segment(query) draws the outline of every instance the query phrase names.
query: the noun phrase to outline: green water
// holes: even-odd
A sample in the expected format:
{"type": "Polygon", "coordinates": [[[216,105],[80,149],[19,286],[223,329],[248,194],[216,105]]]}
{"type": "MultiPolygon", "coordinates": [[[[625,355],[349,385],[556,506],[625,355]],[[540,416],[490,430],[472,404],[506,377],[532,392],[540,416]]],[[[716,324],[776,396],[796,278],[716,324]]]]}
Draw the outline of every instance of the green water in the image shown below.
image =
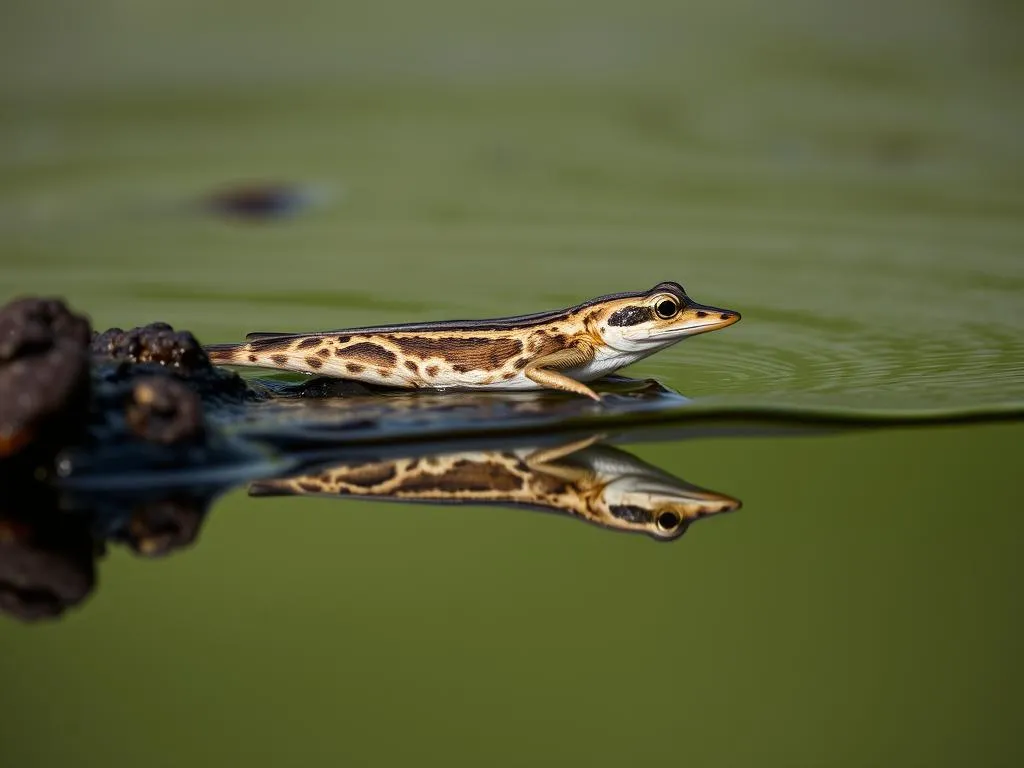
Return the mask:
{"type": "MultiPolygon", "coordinates": [[[[629,370],[722,409],[765,405],[908,413],[1019,409],[1024,403],[1024,64],[1015,2],[730,2],[337,4],[30,2],[7,3],[0,26],[0,302],[22,293],[63,295],[101,328],[164,320],[214,343],[257,330],[298,330],[534,311],[677,279],[696,300],[742,311],[740,325],[688,341],[629,370]],[[194,201],[231,183],[265,179],[309,186],[317,202],[294,217],[253,223],[202,214],[194,201]]],[[[240,489],[216,503],[194,547],[155,562],[111,548],[94,595],[60,621],[29,627],[2,620],[0,760],[11,765],[257,764],[1010,765],[1020,763],[1021,629],[1017,616],[1021,424],[791,437],[697,439],[628,446],[643,461],[744,502],[741,511],[700,522],[670,545],[513,510],[306,499],[248,499],[240,489]]]]}

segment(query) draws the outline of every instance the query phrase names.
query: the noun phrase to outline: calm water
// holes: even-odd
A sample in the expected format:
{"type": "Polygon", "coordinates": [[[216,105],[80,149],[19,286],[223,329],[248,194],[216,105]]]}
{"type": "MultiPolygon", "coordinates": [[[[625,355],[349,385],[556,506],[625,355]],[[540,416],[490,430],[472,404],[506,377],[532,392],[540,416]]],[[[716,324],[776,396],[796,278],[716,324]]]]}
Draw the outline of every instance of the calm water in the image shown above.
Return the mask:
{"type": "MultiPolygon", "coordinates": [[[[694,398],[694,409],[883,416],[1011,415],[1024,409],[1024,56],[1018,43],[1023,14],[1013,2],[779,3],[770,15],[757,3],[521,3],[493,8],[454,0],[429,4],[281,7],[272,3],[10,4],[0,25],[0,302],[22,293],[64,295],[100,328],[164,320],[215,343],[256,330],[297,330],[536,311],[673,279],[697,300],[742,311],[741,324],[684,343],[629,370],[694,398]],[[252,222],[206,214],[196,201],[234,184],[266,180],[297,184],[312,200],[292,216],[252,222]]],[[[192,546],[155,561],[114,543],[99,561],[96,591],[61,620],[29,626],[2,619],[0,666],[5,682],[0,757],[6,765],[159,765],[292,762],[382,764],[1009,765],[1020,762],[1021,627],[1017,617],[1021,423],[793,435],[633,436],[617,446],[643,465],[742,502],[741,509],[700,521],[668,545],[522,509],[227,494],[214,503],[192,546]]]]}

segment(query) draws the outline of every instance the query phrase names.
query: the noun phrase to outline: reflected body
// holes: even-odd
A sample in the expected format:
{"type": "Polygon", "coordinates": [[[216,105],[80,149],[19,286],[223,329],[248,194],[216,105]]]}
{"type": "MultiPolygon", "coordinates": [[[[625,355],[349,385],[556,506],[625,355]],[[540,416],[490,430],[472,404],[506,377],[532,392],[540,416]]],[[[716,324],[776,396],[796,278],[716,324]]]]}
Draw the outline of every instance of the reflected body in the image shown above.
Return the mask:
{"type": "MultiPolygon", "coordinates": [[[[416,456],[388,461],[336,463],[319,472],[278,479],[253,480],[248,487],[251,496],[323,495],[444,504],[493,504],[561,513],[618,532],[643,533],[663,542],[679,538],[695,519],[740,508],[738,499],[699,488],[652,466],[619,449],[598,445],[599,435],[550,448],[511,447],[416,456]]],[[[174,485],[85,492],[59,489],[48,483],[33,482],[16,486],[0,483],[0,613],[25,621],[51,620],[82,604],[96,588],[98,567],[112,544],[126,547],[135,554],[150,560],[193,547],[198,539],[213,500],[233,486],[227,482],[183,489],[174,485]]]]}
{"type": "Polygon", "coordinates": [[[742,505],[737,499],[697,487],[666,473],[621,450],[596,444],[598,436],[553,448],[524,448],[512,450],[474,451],[364,463],[338,464],[316,473],[251,483],[249,493],[254,496],[320,495],[451,504],[490,504],[522,506],[560,513],[612,530],[646,534],[658,540],[674,540],[683,534],[691,522],[705,516],[738,509],[742,505]]]}
{"type": "Polygon", "coordinates": [[[647,291],[603,296],[564,310],[490,320],[471,320],[370,327],[303,334],[252,333],[244,344],[218,344],[205,347],[213,363],[271,368],[331,376],[381,385],[407,388],[528,389],[557,389],[601,400],[584,382],[595,381],[692,335],[723,328],[740,320],[740,313],[695,303],[678,283],[664,282],[647,291]]]}

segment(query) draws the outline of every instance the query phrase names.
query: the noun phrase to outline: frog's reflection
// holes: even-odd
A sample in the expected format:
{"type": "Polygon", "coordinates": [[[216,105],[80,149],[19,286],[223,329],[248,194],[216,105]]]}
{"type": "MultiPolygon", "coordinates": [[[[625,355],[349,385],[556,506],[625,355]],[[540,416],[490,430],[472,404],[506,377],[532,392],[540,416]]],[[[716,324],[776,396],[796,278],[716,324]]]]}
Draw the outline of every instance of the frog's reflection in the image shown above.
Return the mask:
{"type": "MultiPolygon", "coordinates": [[[[436,447],[416,453],[393,445],[369,461],[365,453],[359,460],[339,461],[337,452],[293,476],[249,481],[250,496],[329,494],[338,497],[449,504],[493,504],[556,512],[615,531],[646,534],[662,542],[679,538],[695,519],[740,508],[740,501],[723,494],[701,489],[646,463],[623,450],[600,443],[599,435],[563,444],[453,450],[436,447]]],[[[24,620],[54,618],[85,601],[97,582],[96,563],[111,545],[122,545],[140,557],[156,558],[194,545],[212,501],[231,487],[225,483],[181,489],[63,490],[47,483],[0,483],[0,611],[24,620]]]]}
{"type": "Polygon", "coordinates": [[[250,483],[249,492],[251,496],[322,495],[384,500],[454,504],[492,504],[532,508],[561,513],[612,530],[645,534],[662,541],[677,539],[698,518],[740,508],[738,499],[694,486],[644,462],[621,449],[599,444],[600,435],[549,448],[530,447],[502,450],[478,450],[368,462],[334,464],[307,474],[250,483]]]}

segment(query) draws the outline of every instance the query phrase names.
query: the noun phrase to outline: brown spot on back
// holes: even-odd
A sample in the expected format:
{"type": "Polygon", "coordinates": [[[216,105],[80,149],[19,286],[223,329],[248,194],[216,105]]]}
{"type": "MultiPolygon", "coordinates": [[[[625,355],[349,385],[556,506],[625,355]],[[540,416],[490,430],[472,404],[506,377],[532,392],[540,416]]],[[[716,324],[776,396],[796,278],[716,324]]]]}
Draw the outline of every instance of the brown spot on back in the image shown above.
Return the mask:
{"type": "Polygon", "coordinates": [[[326,358],[330,356],[331,352],[328,348],[325,347],[318,350],[317,353],[320,357],[326,358]]]}
{"type": "Polygon", "coordinates": [[[361,373],[365,368],[365,366],[354,363],[346,363],[346,369],[350,372],[356,374],[361,373]]]}
{"type": "Polygon", "coordinates": [[[306,363],[311,367],[315,369],[321,368],[323,364],[322,360],[318,357],[311,355],[305,358],[306,363]]]}
{"type": "Polygon", "coordinates": [[[555,496],[564,494],[570,491],[570,485],[563,479],[547,474],[542,471],[538,472],[529,470],[533,487],[539,492],[549,496],[555,496]]]}
{"type": "Polygon", "coordinates": [[[461,372],[467,372],[473,370],[494,370],[522,351],[523,345],[520,340],[512,338],[457,337],[414,337],[395,337],[393,341],[403,353],[425,360],[431,357],[441,357],[451,362],[454,370],[461,372]]]}
{"type": "Polygon", "coordinates": [[[390,372],[387,370],[382,368],[378,368],[377,371],[378,375],[382,377],[386,377],[390,375],[390,372]]]}
{"type": "Polygon", "coordinates": [[[439,372],[439,368],[435,365],[431,365],[426,368],[426,373],[431,377],[436,377],[439,372]]]}
{"type": "Polygon", "coordinates": [[[288,357],[283,354],[275,354],[271,356],[271,360],[278,366],[282,366],[286,365],[288,361],[288,357]]]}
{"type": "Polygon", "coordinates": [[[510,380],[516,377],[518,375],[514,372],[508,372],[504,374],[503,375],[502,379],[506,380],[510,380]]]}
{"type": "Polygon", "coordinates": [[[506,491],[519,490],[522,486],[522,479],[504,466],[488,463],[479,463],[460,461],[441,474],[413,477],[403,483],[401,490],[406,491],[442,490],[447,491],[506,491]]]}
{"type": "MultiPolygon", "coordinates": [[[[569,337],[565,334],[550,334],[545,330],[534,334],[529,343],[528,347],[528,351],[537,357],[549,354],[564,348],[567,343],[569,337]]],[[[520,367],[525,367],[525,363],[520,367]]]]}
{"type": "Polygon", "coordinates": [[[543,356],[564,349],[567,345],[568,337],[564,334],[558,334],[553,336],[546,336],[540,340],[540,345],[537,351],[537,356],[543,356]]]}
{"type": "Polygon", "coordinates": [[[523,357],[516,360],[514,364],[515,368],[520,370],[526,367],[529,362],[528,358],[523,357]]]}
{"type": "Polygon", "coordinates": [[[319,337],[309,337],[299,342],[296,346],[296,350],[303,350],[318,346],[321,344],[322,339],[319,337]]]}
{"type": "Polygon", "coordinates": [[[251,350],[256,352],[267,351],[274,349],[280,349],[288,346],[288,338],[283,339],[278,336],[269,336],[265,338],[254,338],[248,341],[248,345],[251,350]]]}
{"type": "Polygon", "coordinates": [[[253,363],[257,362],[257,356],[254,354],[250,354],[248,357],[249,362],[253,363]]]}
{"type": "Polygon", "coordinates": [[[408,360],[404,364],[406,368],[410,371],[414,373],[418,373],[418,365],[414,361],[408,360]]]}
{"type": "Polygon", "coordinates": [[[347,343],[351,340],[351,336],[347,335],[344,335],[336,337],[337,344],[343,344],[347,343]]]}
{"type": "Polygon", "coordinates": [[[375,486],[393,479],[396,475],[396,470],[394,464],[390,462],[380,462],[353,467],[345,473],[341,479],[348,484],[365,488],[375,486]]]}
{"type": "Polygon", "coordinates": [[[368,342],[361,342],[345,347],[342,351],[344,357],[357,359],[365,363],[372,365],[392,366],[396,364],[397,358],[395,354],[376,344],[368,342]]]}

